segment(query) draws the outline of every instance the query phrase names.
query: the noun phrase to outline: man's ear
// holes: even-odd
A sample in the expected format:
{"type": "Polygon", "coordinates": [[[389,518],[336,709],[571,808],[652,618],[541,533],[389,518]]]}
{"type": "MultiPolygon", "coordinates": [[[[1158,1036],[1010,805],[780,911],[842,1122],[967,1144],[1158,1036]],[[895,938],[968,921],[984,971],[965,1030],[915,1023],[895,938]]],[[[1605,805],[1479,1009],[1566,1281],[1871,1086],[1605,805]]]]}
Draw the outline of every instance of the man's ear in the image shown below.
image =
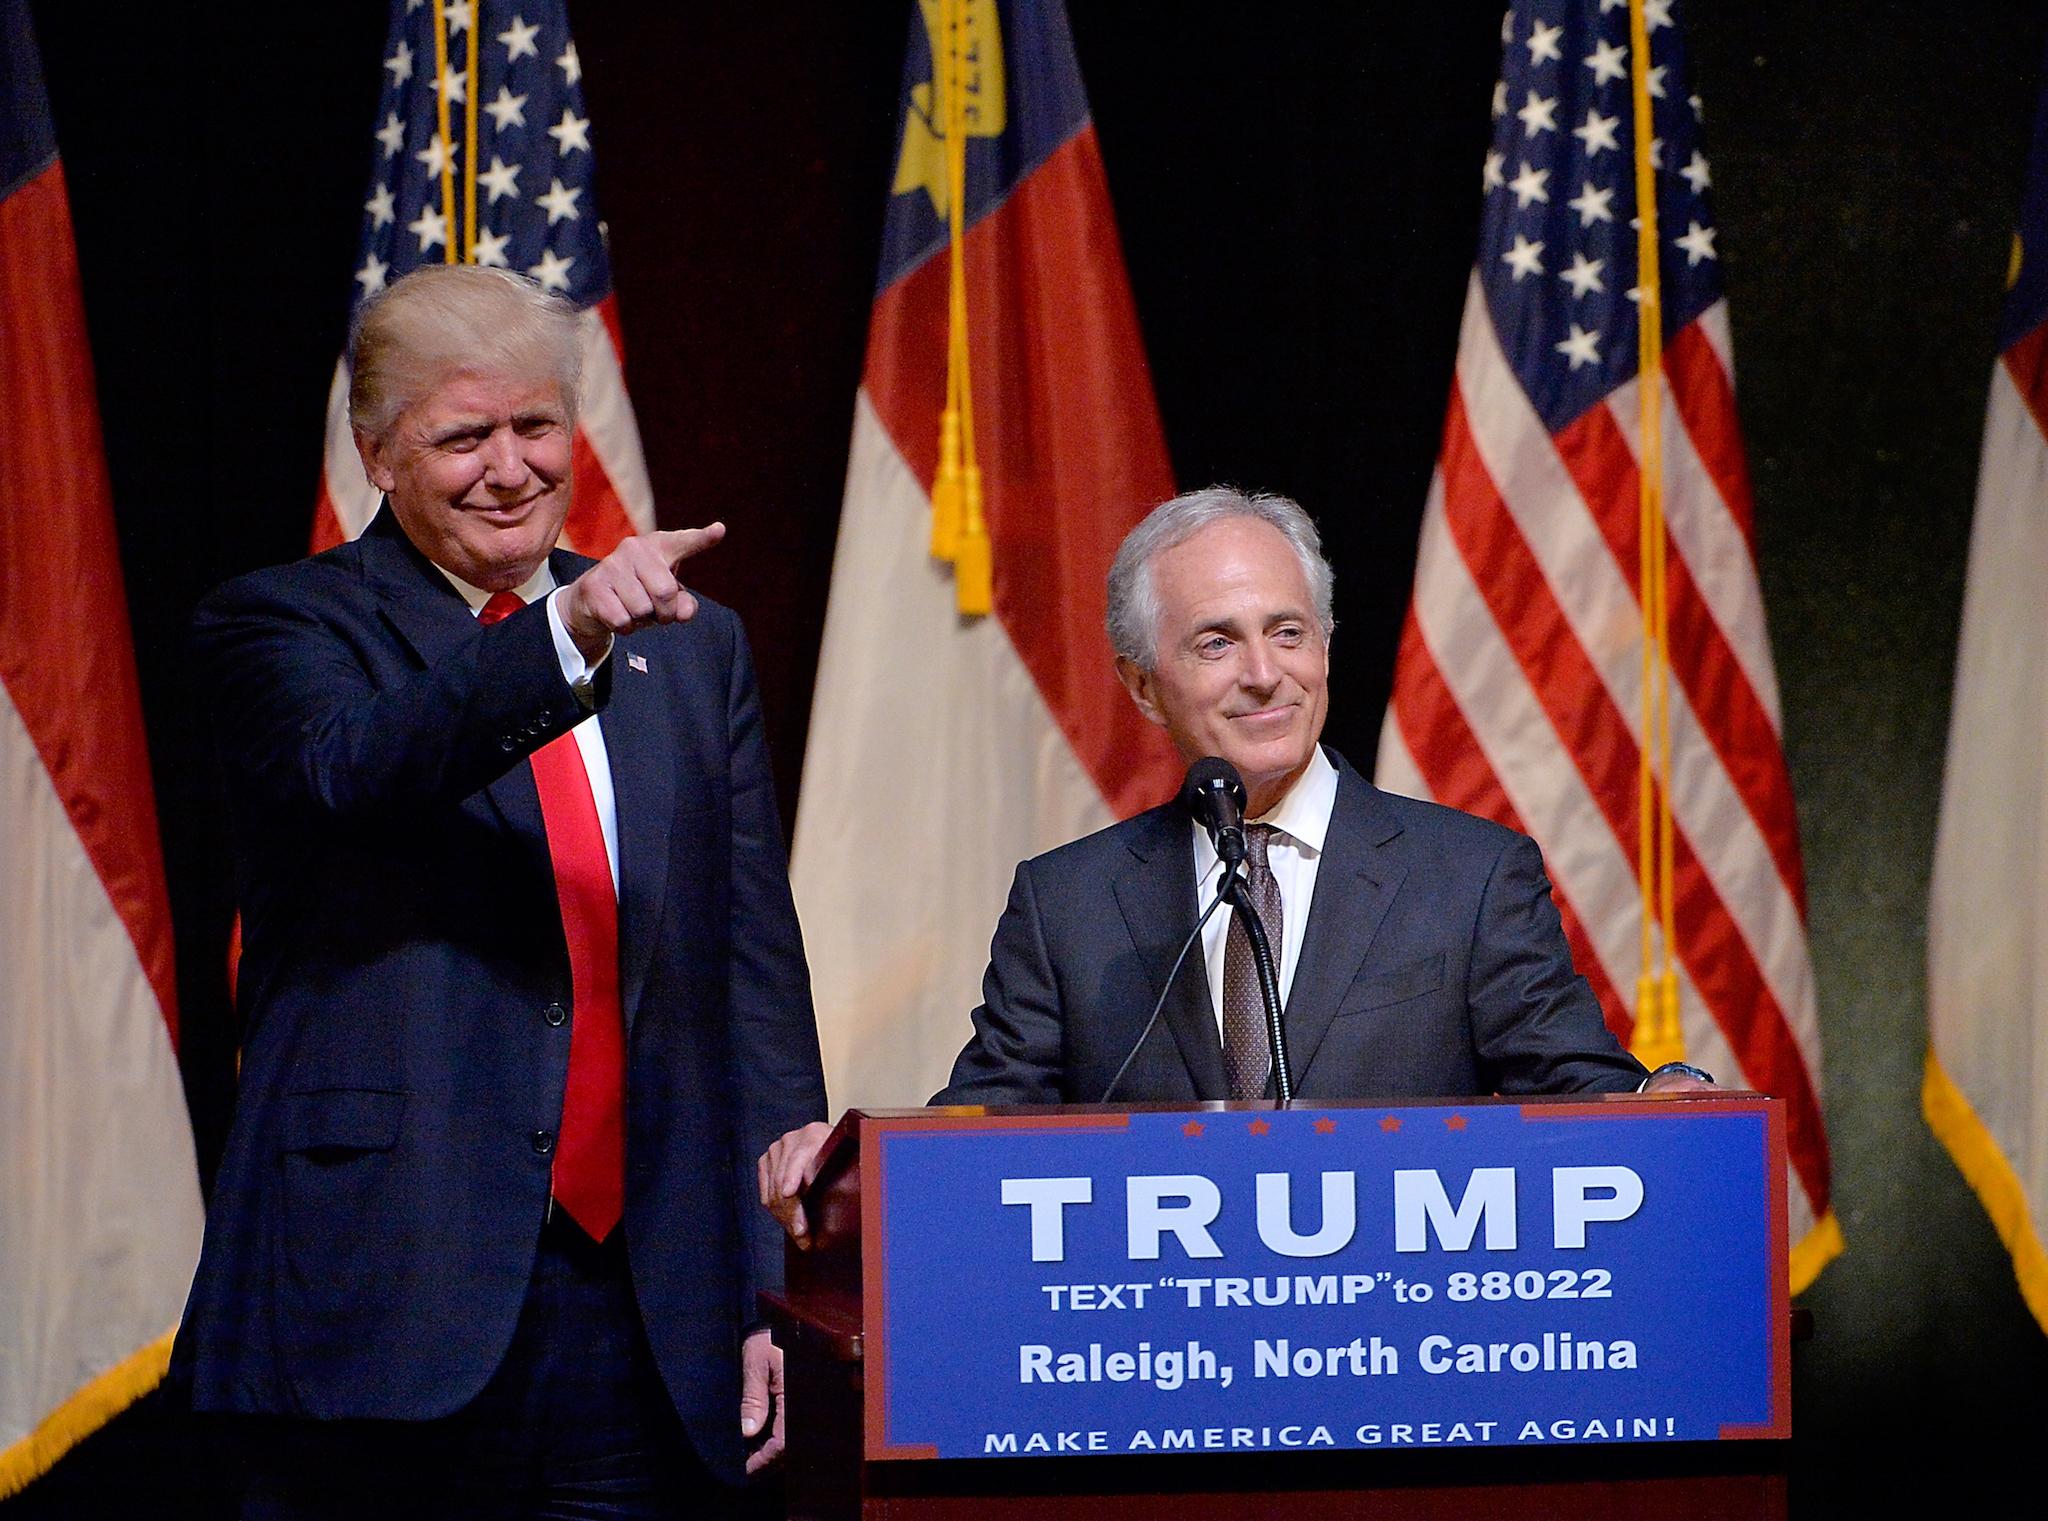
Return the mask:
{"type": "Polygon", "coordinates": [[[359,428],[352,430],[353,440],[368,479],[378,490],[388,494],[395,486],[395,474],[382,459],[382,452],[377,442],[365,431],[359,428]]]}
{"type": "Polygon", "coordinates": [[[1150,721],[1163,727],[1166,720],[1155,699],[1151,674],[1128,657],[1118,656],[1115,661],[1116,675],[1143,715],[1150,721]]]}

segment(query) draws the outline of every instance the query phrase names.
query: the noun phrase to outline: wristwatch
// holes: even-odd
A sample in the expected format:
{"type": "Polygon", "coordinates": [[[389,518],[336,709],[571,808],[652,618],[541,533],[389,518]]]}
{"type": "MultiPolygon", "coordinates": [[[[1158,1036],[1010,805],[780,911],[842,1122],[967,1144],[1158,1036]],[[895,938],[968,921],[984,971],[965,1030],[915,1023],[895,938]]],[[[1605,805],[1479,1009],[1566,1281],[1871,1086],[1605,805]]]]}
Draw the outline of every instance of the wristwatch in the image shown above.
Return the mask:
{"type": "Polygon", "coordinates": [[[1712,1084],[1716,1081],[1711,1074],[1698,1066],[1682,1061],[1667,1062],[1649,1073],[1639,1086],[1638,1093],[1646,1090],[1649,1084],[1657,1078],[1672,1074],[1686,1076],[1704,1083],[1712,1084]]]}

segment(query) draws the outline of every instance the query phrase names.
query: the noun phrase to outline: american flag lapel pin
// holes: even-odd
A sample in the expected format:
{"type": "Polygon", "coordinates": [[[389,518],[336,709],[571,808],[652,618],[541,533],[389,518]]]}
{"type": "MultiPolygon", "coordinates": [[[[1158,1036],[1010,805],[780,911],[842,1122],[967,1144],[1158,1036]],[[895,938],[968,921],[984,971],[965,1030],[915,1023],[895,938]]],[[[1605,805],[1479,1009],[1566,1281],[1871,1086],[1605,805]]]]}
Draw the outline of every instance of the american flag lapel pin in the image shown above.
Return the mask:
{"type": "Polygon", "coordinates": [[[632,670],[645,674],[648,670],[648,665],[644,656],[636,653],[628,653],[627,658],[627,664],[632,670]]]}

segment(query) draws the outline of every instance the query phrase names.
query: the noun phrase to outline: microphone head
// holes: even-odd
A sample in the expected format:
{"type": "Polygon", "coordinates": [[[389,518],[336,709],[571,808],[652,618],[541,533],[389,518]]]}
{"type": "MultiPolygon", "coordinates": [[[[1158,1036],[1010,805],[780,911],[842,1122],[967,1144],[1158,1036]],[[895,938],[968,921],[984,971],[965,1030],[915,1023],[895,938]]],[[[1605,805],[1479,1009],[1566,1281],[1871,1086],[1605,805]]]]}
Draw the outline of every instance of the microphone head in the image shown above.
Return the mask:
{"type": "Polygon", "coordinates": [[[1213,828],[1219,821],[1213,804],[1218,797],[1229,797],[1240,816],[1246,801],[1246,792],[1238,769],[1224,758],[1209,756],[1196,760],[1189,768],[1179,796],[1180,803],[1199,821],[1213,828]]]}

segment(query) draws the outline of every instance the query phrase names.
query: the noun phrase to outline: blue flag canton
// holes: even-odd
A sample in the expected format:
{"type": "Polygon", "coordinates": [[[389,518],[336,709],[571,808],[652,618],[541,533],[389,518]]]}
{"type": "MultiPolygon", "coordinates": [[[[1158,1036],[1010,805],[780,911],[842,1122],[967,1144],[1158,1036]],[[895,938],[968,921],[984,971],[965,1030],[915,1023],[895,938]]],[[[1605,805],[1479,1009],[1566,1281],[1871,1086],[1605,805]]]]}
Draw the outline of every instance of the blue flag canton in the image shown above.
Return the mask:
{"type": "Polygon", "coordinates": [[[1999,345],[2001,352],[2031,333],[2048,317],[2048,86],[2044,88],[2034,123],[2025,184],[2014,239],[2007,295],[2000,322],[1999,345]]]}
{"type": "MultiPolygon", "coordinates": [[[[1519,0],[1503,18],[1503,69],[1493,95],[1494,134],[1483,168],[1484,209],[1477,270],[1508,359],[1549,430],[1555,432],[1638,372],[1635,135],[1627,0],[1519,0]]],[[[1645,0],[1664,332],[1667,339],[1720,297],[1719,252],[1708,195],[1709,165],[1699,146],[1700,97],[1691,92],[1675,0],[1645,0]]]]}
{"type": "Polygon", "coordinates": [[[32,22],[25,0],[0,0],[0,109],[0,197],[7,196],[48,167],[55,158],[57,150],[32,22]]]}
{"type": "Polygon", "coordinates": [[[394,0],[384,60],[371,183],[356,268],[355,304],[422,264],[461,261],[521,271],[582,306],[593,304],[610,291],[609,265],[594,197],[590,125],[581,88],[582,67],[560,3],[477,4],[470,0],[394,0]],[[476,109],[475,163],[468,163],[467,125],[472,99],[476,109]],[[467,231],[468,176],[474,170],[474,236],[467,231]],[[470,30],[476,30],[478,80],[469,79],[470,30]],[[437,10],[445,43],[445,65],[437,58],[437,10]],[[441,127],[441,97],[447,96],[447,135],[441,127]]]}
{"type": "MultiPolygon", "coordinates": [[[[960,13],[964,27],[962,82],[965,99],[965,227],[999,207],[1017,185],[1088,122],[1089,112],[1062,0],[961,0],[960,13]]],[[[912,7],[899,106],[899,132],[876,291],[878,295],[948,246],[950,186],[946,176],[946,123],[933,56],[945,48],[944,15],[939,0],[919,0],[912,7]]]]}

